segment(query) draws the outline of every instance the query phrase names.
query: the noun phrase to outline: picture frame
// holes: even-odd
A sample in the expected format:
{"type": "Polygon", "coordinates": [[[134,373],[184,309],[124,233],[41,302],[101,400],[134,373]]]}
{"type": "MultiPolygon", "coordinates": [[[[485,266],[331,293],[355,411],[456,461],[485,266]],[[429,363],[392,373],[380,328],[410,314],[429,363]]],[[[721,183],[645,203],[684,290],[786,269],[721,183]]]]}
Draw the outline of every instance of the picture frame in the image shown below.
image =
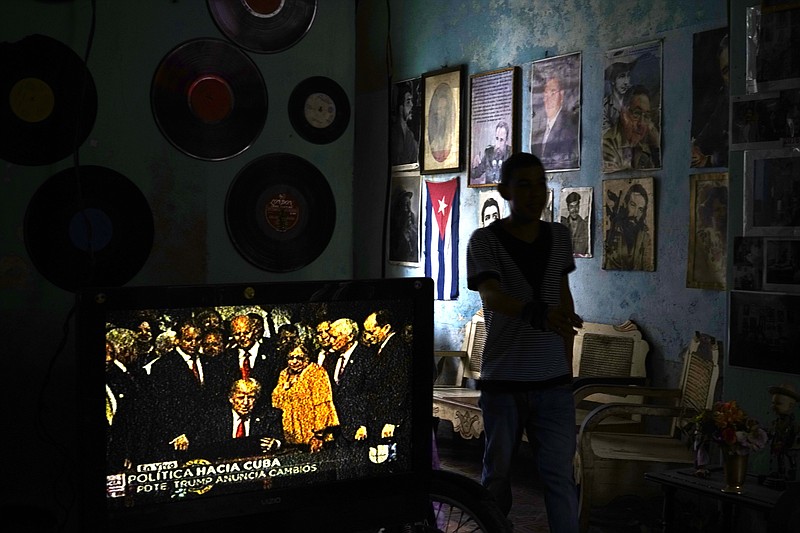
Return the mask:
{"type": "Polygon", "coordinates": [[[795,52],[797,40],[800,36],[800,5],[795,1],[784,1],[768,2],[762,0],[761,5],[748,7],[746,15],[746,70],[745,81],[747,94],[753,94],[766,91],[773,91],[800,86],[800,60],[795,52]]]}
{"type": "Polygon", "coordinates": [[[393,171],[415,170],[419,168],[421,117],[422,104],[421,77],[398,81],[392,85],[390,99],[391,97],[392,108],[390,112],[390,162],[393,171]]]}
{"type": "Polygon", "coordinates": [[[730,120],[729,29],[727,25],[719,28],[693,33],[692,62],[692,114],[690,144],[690,166],[694,168],[728,167],[729,145],[730,141],[729,124],[730,120]]]}
{"type": "Polygon", "coordinates": [[[797,347],[800,343],[800,295],[796,294],[737,291],[731,291],[729,303],[729,365],[785,373],[800,374],[800,358],[796,357],[797,347]]]}
{"type": "Polygon", "coordinates": [[[793,149],[783,148],[774,150],[748,150],[744,152],[744,193],[743,234],[747,236],[800,237],[800,153],[793,149]]]}
{"type": "Polygon", "coordinates": [[[592,251],[593,187],[565,187],[561,189],[559,208],[560,223],[570,229],[574,258],[589,258],[593,257],[592,251]]]}
{"type": "Polygon", "coordinates": [[[462,169],[461,127],[463,66],[456,66],[422,74],[423,109],[421,126],[422,138],[419,161],[421,173],[426,174],[457,172],[462,169]]]}
{"type": "Polygon", "coordinates": [[[516,122],[519,67],[509,67],[471,75],[469,92],[470,110],[470,126],[468,187],[495,187],[500,181],[500,166],[513,153],[518,150],[518,135],[516,122]]]}
{"type": "Polygon", "coordinates": [[[686,286],[690,288],[725,290],[726,286],[727,253],[727,211],[729,190],[727,173],[705,173],[690,175],[690,205],[689,244],[686,279],[686,286]]]}
{"type": "Polygon", "coordinates": [[[654,212],[656,201],[653,177],[608,179],[603,180],[603,270],[655,271],[655,252],[654,237],[656,233],[654,212]]]}
{"type": "Polygon", "coordinates": [[[662,139],[663,70],[662,66],[663,50],[663,40],[659,39],[606,51],[604,75],[604,95],[602,103],[601,148],[603,174],[629,170],[653,170],[662,168],[662,139]],[[630,150],[630,146],[635,146],[635,150],[630,150]]]}
{"type": "Polygon", "coordinates": [[[730,150],[765,149],[775,149],[800,144],[800,88],[763,93],[731,96],[730,141],[730,150]]]}
{"type": "Polygon", "coordinates": [[[422,204],[422,181],[419,172],[394,172],[391,178],[390,202],[388,216],[387,256],[389,263],[410,266],[419,266],[421,255],[421,235],[420,231],[422,204]]]}
{"type": "Polygon", "coordinates": [[[762,289],[764,260],[763,253],[763,244],[764,238],[760,237],[753,237],[735,236],[734,241],[733,274],[733,290],[741,290],[758,291],[762,289]]]}
{"type": "Polygon", "coordinates": [[[793,293],[800,293],[800,238],[779,239],[766,237],[764,241],[764,280],[763,287],[765,291],[771,291],[793,293]]]}
{"type": "Polygon", "coordinates": [[[507,202],[496,189],[481,189],[478,198],[477,223],[476,227],[483,227],[487,226],[496,220],[501,219],[507,214],[508,209],[507,202]]]}
{"type": "Polygon", "coordinates": [[[581,141],[581,52],[576,52],[534,61],[531,65],[530,82],[531,101],[530,106],[530,151],[541,160],[546,172],[576,170],[580,168],[581,141]]]}

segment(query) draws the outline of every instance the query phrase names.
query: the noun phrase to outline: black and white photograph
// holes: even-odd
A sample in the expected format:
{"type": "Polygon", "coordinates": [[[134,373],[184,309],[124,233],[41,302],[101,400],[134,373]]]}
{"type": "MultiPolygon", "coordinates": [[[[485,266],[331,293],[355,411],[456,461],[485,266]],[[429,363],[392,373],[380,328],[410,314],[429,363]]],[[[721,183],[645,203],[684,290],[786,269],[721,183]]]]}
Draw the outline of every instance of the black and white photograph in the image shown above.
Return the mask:
{"type": "Polygon", "coordinates": [[[758,291],[762,289],[764,260],[763,249],[763,243],[764,239],[760,237],[751,237],[735,236],[734,241],[733,274],[733,290],[739,290],[758,291]]]}
{"type": "Polygon", "coordinates": [[[603,173],[609,173],[631,169],[651,170],[661,168],[662,41],[658,40],[608,51],[605,59],[602,131],[602,149],[603,173]]]}
{"type": "Polygon", "coordinates": [[[390,138],[390,157],[393,170],[411,170],[419,168],[419,142],[421,118],[421,78],[416,78],[395,83],[392,87],[391,100],[392,104],[390,138]]]}
{"type": "Polygon", "coordinates": [[[479,210],[477,227],[486,227],[495,221],[503,218],[507,212],[507,203],[496,189],[492,190],[481,190],[478,196],[478,200],[479,210]]]}
{"type": "Polygon", "coordinates": [[[654,246],[655,227],[654,222],[654,207],[655,203],[653,177],[603,180],[604,237],[603,254],[603,270],[650,271],[655,271],[654,246]]]}
{"type": "Polygon", "coordinates": [[[515,66],[470,76],[470,133],[469,156],[470,166],[468,180],[468,187],[479,187],[496,186],[500,180],[500,166],[516,150],[515,141],[518,136],[515,128],[516,90],[518,70],[515,66]]]}
{"type": "Polygon", "coordinates": [[[800,360],[797,356],[797,348],[800,344],[800,295],[777,293],[730,291],[730,326],[729,361],[730,365],[787,373],[800,374],[800,360]]]}
{"type": "Polygon", "coordinates": [[[531,125],[530,152],[540,158],[546,171],[556,171],[576,169],[580,168],[581,83],[581,53],[574,53],[540,60],[532,63],[530,83],[531,99],[531,125]]]}
{"type": "Polygon", "coordinates": [[[392,175],[389,212],[389,243],[388,258],[391,263],[413,266],[419,265],[420,259],[420,243],[421,179],[418,172],[407,172],[392,175]]]}
{"type": "Polygon", "coordinates": [[[687,273],[687,287],[718,290],[726,290],[728,197],[728,173],[704,173],[691,175],[690,180],[690,204],[689,243],[687,273]]]}
{"type": "Polygon", "coordinates": [[[765,255],[764,278],[764,289],[769,291],[800,293],[800,239],[784,239],[764,238],[765,255]]]}
{"type": "Polygon", "coordinates": [[[728,163],[730,113],[729,108],[729,41],[728,28],[724,27],[693,34],[692,91],[691,160],[690,164],[693,168],[716,167],[727,167],[728,163]]]}
{"type": "Polygon", "coordinates": [[[744,234],[748,236],[800,236],[800,153],[790,149],[777,150],[749,150],[744,153],[745,170],[744,185],[744,234]]]}
{"type": "Polygon", "coordinates": [[[561,224],[565,225],[570,231],[574,258],[592,258],[592,221],[593,187],[566,187],[561,190],[559,209],[561,224]]]}

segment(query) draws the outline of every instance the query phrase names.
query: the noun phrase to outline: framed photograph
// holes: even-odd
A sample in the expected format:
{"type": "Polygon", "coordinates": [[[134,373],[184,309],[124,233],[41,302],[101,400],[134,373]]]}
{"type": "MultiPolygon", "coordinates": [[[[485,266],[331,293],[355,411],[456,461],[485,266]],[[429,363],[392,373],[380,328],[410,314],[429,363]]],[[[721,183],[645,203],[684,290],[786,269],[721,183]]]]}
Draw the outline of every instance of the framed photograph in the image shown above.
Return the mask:
{"type": "Polygon", "coordinates": [[[794,294],[735,291],[730,291],[729,339],[729,361],[730,365],[784,373],[800,374],[800,360],[797,356],[797,348],[800,344],[800,295],[794,294]]]}
{"type": "Polygon", "coordinates": [[[728,178],[728,173],[703,173],[690,176],[690,203],[689,244],[686,287],[721,290],[726,289],[728,178]]]}
{"type": "Polygon", "coordinates": [[[691,149],[690,165],[694,168],[717,167],[728,167],[730,109],[729,108],[729,37],[728,26],[693,34],[692,58],[692,116],[690,145],[691,149]]]}
{"type": "Polygon", "coordinates": [[[531,122],[530,151],[542,161],[546,171],[558,171],[580,169],[581,84],[581,53],[573,53],[535,61],[532,63],[530,79],[531,101],[531,122]]]}
{"type": "Polygon", "coordinates": [[[518,136],[515,123],[516,111],[518,75],[519,70],[516,66],[470,76],[470,130],[468,187],[483,187],[496,186],[500,180],[500,166],[517,149],[516,140],[518,136]]]}
{"type": "Polygon", "coordinates": [[[748,94],[766,91],[775,91],[800,85],[800,59],[796,55],[797,44],[800,37],[800,3],[795,1],[767,2],[763,0],[761,5],[749,7],[747,12],[746,27],[746,86],[748,94]]]}
{"type": "Polygon", "coordinates": [[[744,227],[743,232],[745,236],[800,237],[800,153],[794,150],[785,148],[776,150],[749,150],[744,152],[744,227]]]}
{"type": "Polygon", "coordinates": [[[390,158],[393,171],[419,169],[419,143],[422,105],[421,84],[421,78],[415,78],[395,83],[392,87],[391,97],[392,107],[390,115],[391,124],[390,129],[390,158]]]}
{"type": "Polygon", "coordinates": [[[390,263],[412,266],[417,266],[420,262],[420,242],[421,190],[421,178],[418,172],[393,173],[391,180],[391,185],[388,229],[389,233],[388,246],[388,259],[390,263]]]}
{"type": "Polygon", "coordinates": [[[762,289],[763,279],[763,243],[764,239],[760,237],[749,237],[735,236],[734,241],[733,280],[733,290],[742,290],[757,291],[762,289]]]}
{"type": "Polygon", "coordinates": [[[739,95],[731,97],[731,150],[780,148],[800,144],[800,88],[776,92],[764,92],[753,95],[739,95]]]}
{"type": "Polygon", "coordinates": [[[419,162],[421,172],[427,174],[453,172],[458,172],[462,169],[461,152],[461,123],[462,79],[463,65],[424,74],[422,78],[423,103],[422,130],[422,145],[419,162]]]}
{"type": "Polygon", "coordinates": [[[603,180],[604,239],[602,268],[606,270],[655,271],[654,246],[654,206],[656,202],[654,194],[654,177],[611,179],[603,180]]]}
{"type": "Polygon", "coordinates": [[[784,239],[764,238],[765,257],[763,290],[770,291],[800,293],[800,238],[792,239],[784,239]]]}
{"type": "Polygon", "coordinates": [[[578,187],[572,188],[566,187],[561,190],[559,209],[561,223],[570,229],[574,258],[592,258],[592,219],[593,187],[578,187]]]}
{"type": "Polygon", "coordinates": [[[483,227],[487,226],[493,222],[506,216],[507,210],[507,203],[497,190],[483,190],[479,193],[478,200],[479,210],[478,215],[477,227],[483,227]]]}
{"type": "Polygon", "coordinates": [[[662,41],[658,40],[608,51],[606,55],[604,76],[605,84],[602,106],[602,152],[603,172],[608,173],[631,169],[651,170],[661,168],[662,80],[662,41]]]}

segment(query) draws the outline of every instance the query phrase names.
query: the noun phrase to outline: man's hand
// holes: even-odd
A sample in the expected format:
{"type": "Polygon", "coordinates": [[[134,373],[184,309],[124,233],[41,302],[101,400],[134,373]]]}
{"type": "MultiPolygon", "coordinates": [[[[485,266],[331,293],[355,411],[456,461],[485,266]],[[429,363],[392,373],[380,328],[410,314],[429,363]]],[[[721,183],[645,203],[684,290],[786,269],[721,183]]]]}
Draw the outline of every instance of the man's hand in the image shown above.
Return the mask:
{"type": "Polygon", "coordinates": [[[367,430],[365,426],[360,426],[357,430],[354,436],[355,440],[365,440],[367,437],[367,430]]]}
{"type": "Polygon", "coordinates": [[[280,448],[281,442],[277,439],[269,437],[262,437],[260,440],[261,449],[265,452],[275,451],[280,448]]]}
{"type": "Polygon", "coordinates": [[[583,321],[581,317],[573,312],[561,307],[549,307],[547,311],[546,325],[549,330],[554,332],[563,338],[568,338],[573,337],[577,333],[575,329],[583,327],[583,321]]]}
{"type": "Polygon", "coordinates": [[[382,438],[390,438],[394,436],[394,433],[396,426],[393,424],[386,423],[383,427],[382,429],[382,433],[381,434],[382,438]]]}
{"type": "Polygon", "coordinates": [[[188,449],[189,445],[189,438],[184,434],[182,434],[177,437],[173,439],[168,443],[174,446],[174,450],[180,450],[184,451],[188,449]]]}

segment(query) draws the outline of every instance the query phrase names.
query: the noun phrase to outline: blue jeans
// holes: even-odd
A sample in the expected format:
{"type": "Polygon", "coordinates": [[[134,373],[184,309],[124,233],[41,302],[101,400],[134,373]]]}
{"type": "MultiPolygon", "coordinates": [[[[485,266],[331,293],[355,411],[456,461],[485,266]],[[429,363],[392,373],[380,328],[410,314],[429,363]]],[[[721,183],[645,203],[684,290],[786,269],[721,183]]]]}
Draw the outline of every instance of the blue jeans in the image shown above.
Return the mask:
{"type": "Polygon", "coordinates": [[[577,533],[579,529],[578,520],[578,493],[574,479],[573,462],[576,445],[575,410],[571,385],[564,385],[528,392],[513,392],[481,391],[479,403],[483,416],[486,442],[483,460],[482,483],[494,496],[503,512],[509,513],[512,502],[510,475],[512,459],[520,444],[523,429],[534,448],[539,475],[544,485],[544,496],[551,533],[577,533]]]}

